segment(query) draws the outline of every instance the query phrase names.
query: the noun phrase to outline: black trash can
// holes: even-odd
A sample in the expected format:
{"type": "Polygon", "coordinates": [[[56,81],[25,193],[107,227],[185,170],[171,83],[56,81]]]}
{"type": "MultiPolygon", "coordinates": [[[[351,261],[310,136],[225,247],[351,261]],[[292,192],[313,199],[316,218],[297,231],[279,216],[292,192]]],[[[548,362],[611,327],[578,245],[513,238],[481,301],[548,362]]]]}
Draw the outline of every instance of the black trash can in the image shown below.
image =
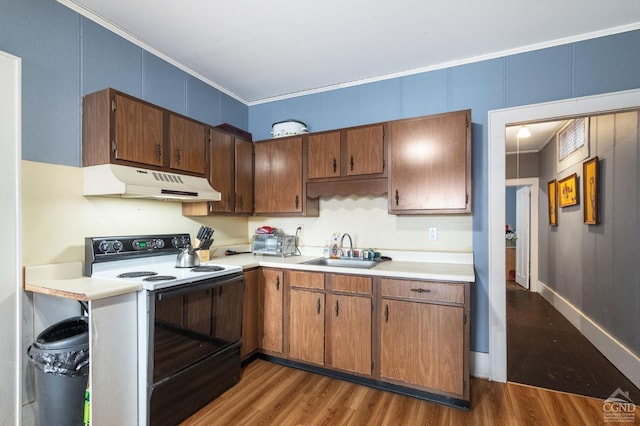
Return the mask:
{"type": "Polygon", "coordinates": [[[83,425],[85,392],[87,385],[89,369],[89,326],[87,317],[80,316],[67,319],[50,326],[42,332],[28,349],[29,362],[35,366],[35,391],[38,408],[38,418],[40,426],[54,426],[83,425]]]}

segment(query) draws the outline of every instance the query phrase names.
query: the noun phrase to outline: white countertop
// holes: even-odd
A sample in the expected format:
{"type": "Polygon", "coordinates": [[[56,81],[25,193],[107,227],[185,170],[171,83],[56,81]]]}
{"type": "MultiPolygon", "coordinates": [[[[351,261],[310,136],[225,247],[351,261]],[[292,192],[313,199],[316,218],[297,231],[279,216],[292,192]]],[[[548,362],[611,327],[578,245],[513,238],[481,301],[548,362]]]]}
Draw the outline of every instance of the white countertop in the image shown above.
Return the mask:
{"type": "MultiPolygon", "coordinates": [[[[266,267],[370,276],[440,281],[475,282],[475,277],[472,253],[410,252],[397,252],[391,253],[397,260],[385,261],[370,269],[312,265],[302,263],[321,257],[308,250],[308,255],[284,257],[243,254],[228,256],[216,256],[202,264],[212,263],[236,266],[240,266],[245,270],[257,267],[266,267]]],[[[85,301],[100,299],[138,291],[142,286],[117,280],[86,277],[82,276],[82,262],[71,262],[69,263],[25,267],[25,290],[85,301]]],[[[223,249],[215,251],[223,253],[223,249]]]]}

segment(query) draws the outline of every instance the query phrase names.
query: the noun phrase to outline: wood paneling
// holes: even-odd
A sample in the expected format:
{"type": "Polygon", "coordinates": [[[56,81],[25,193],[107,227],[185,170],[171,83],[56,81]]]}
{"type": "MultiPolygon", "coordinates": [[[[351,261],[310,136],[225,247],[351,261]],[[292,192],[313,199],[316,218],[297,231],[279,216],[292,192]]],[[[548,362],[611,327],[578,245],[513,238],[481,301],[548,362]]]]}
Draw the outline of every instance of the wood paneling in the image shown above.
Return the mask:
{"type": "Polygon", "coordinates": [[[341,160],[340,155],[341,140],[340,131],[314,134],[308,136],[308,178],[311,179],[333,177],[338,177],[341,173],[341,160]]]}
{"type": "Polygon", "coordinates": [[[362,175],[379,174],[384,172],[384,132],[382,123],[377,125],[349,129],[346,131],[345,154],[343,164],[344,176],[362,175]]]}

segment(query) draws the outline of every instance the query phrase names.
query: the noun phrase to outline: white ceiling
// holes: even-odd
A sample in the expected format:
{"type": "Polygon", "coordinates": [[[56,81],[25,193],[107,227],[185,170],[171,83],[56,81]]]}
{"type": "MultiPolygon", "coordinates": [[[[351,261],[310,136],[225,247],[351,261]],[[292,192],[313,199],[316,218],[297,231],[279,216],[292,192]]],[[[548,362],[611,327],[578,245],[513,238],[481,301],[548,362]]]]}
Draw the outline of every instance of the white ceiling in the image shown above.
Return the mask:
{"type": "Polygon", "coordinates": [[[286,97],[451,66],[640,28],[640,0],[484,0],[323,0],[275,0],[269,1],[245,0],[57,0],[62,3],[249,105],[286,97]]]}

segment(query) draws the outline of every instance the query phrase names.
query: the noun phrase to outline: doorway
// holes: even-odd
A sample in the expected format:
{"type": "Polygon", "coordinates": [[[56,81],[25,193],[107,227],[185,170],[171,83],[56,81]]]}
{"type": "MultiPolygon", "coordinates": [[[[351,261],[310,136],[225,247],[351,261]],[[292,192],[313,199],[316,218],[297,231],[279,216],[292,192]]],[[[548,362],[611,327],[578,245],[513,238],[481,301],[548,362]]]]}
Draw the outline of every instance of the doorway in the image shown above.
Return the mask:
{"type": "MultiPolygon", "coordinates": [[[[493,111],[489,111],[488,182],[488,211],[492,212],[488,218],[489,250],[488,249],[489,276],[489,379],[506,383],[507,375],[506,338],[506,310],[504,230],[505,218],[505,128],[510,125],[532,121],[547,121],[581,115],[597,114],[609,111],[631,108],[640,105],[640,89],[579,98],[493,111]]],[[[537,284],[532,275],[532,285],[537,284]]],[[[530,271],[535,271],[533,264],[530,271]]]]}

